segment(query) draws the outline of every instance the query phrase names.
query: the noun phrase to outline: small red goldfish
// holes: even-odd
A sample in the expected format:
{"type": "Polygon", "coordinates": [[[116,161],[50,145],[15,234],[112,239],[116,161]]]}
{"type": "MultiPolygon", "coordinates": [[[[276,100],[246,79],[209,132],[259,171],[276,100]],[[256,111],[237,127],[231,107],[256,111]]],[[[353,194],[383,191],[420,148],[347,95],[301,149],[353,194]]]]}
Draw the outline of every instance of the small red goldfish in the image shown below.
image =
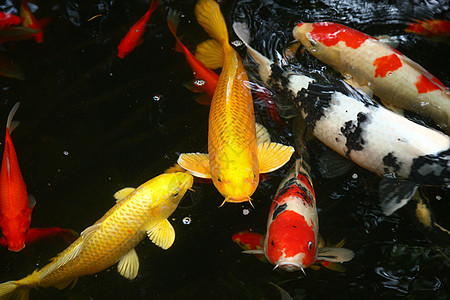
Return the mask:
{"type": "Polygon", "coordinates": [[[177,27],[178,23],[178,14],[174,11],[170,11],[167,20],[169,29],[177,41],[176,50],[183,53],[192,69],[194,75],[196,79],[193,84],[188,88],[196,92],[202,92],[206,93],[208,99],[204,99],[203,97],[200,97],[196,100],[201,104],[205,104],[210,105],[213,96],[219,79],[219,75],[207,67],[192,54],[187,48],[179,39],[176,34],[177,27]]]}
{"type": "Polygon", "coordinates": [[[20,104],[19,101],[12,109],[7,120],[7,127],[5,137],[5,147],[0,174],[0,227],[3,236],[0,239],[0,244],[6,247],[11,251],[21,251],[25,246],[25,244],[29,244],[39,239],[60,234],[65,240],[70,242],[70,236],[75,237],[77,234],[73,231],[68,229],[52,228],[38,228],[30,229],[31,216],[32,210],[36,202],[33,196],[28,196],[25,183],[20,170],[15,149],[11,139],[10,134],[14,128],[14,124],[12,125],[12,120],[20,104]]]}
{"type": "Polygon", "coordinates": [[[143,38],[142,37],[145,31],[145,27],[153,12],[155,11],[159,4],[161,0],[152,0],[149,9],[132,27],[125,36],[120,42],[118,46],[118,57],[123,59],[127,55],[132,52],[135,48],[143,42],[143,38]]]}
{"type": "Polygon", "coordinates": [[[19,25],[22,21],[20,17],[13,14],[2,12],[0,12],[0,30],[8,27],[13,26],[19,25]]]}
{"type": "Polygon", "coordinates": [[[34,38],[37,43],[42,43],[43,41],[43,33],[41,24],[35,17],[31,11],[28,4],[29,0],[23,0],[21,3],[20,16],[22,17],[23,21],[23,26],[26,27],[37,30],[39,31],[33,35],[34,38]]]}
{"type": "Polygon", "coordinates": [[[420,20],[416,20],[415,19],[416,23],[408,23],[408,27],[404,31],[408,33],[412,33],[434,39],[435,38],[446,38],[450,37],[450,21],[443,20],[439,19],[434,19],[432,20],[426,20],[422,21],[420,20]]]}

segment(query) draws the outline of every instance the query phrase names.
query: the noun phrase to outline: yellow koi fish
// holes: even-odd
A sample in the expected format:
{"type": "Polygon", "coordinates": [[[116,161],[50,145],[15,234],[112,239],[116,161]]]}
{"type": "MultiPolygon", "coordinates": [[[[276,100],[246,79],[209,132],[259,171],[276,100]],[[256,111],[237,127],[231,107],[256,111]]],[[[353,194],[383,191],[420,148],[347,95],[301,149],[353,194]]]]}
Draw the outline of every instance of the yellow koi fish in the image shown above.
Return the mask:
{"type": "Polygon", "coordinates": [[[173,212],[186,192],[193,185],[193,177],[187,173],[180,172],[176,173],[163,174],[148,181],[137,188],[125,188],[114,195],[118,203],[93,225],[84,230],[78,239],[65,250],[58,255],[48,264],[41,269],[20,280],[6,282],[0,285],[0,299],[28,299],[31,288],[48,287],[53,286],[60,289],[75,284],[79,276],[93,274],[103,270],[118,262],[118,272],[127,279],[134,279],[137,275],[139,267],[138,257],[134,249],[147,235],[155,244],[164,249],[168,248],[173,244],[175,237],[175,231],[167,219],[173,212]]]}
{"type": "Polygon", "coordinates": [[[208,143],[208,154],[195,153],[179,155],[178,164],[190,172],[195,176],[203,178],[211,178],[215,186],[225,198],[224,202],[242,202],[251,200],[250,196],[254,193],[259,182],[259,174],[273,171],[284,165],[290,158],[294,150],[289,146],[268,142],[258,144],[256,129],[253,103],[247,75],[242,62],[236,51],[229,45],[227,28],[218,4],[212,0],[199,0],[195,8],[195,13],[199,23],[213,39],[205,42],[197,50],[196,57],[208,67],[212,68],[224,65],[211,103],[209,118],[208,143]],[[204,58],[199,57],[199,53],[206,53],[215,54],[214,57],[204,58]]]}

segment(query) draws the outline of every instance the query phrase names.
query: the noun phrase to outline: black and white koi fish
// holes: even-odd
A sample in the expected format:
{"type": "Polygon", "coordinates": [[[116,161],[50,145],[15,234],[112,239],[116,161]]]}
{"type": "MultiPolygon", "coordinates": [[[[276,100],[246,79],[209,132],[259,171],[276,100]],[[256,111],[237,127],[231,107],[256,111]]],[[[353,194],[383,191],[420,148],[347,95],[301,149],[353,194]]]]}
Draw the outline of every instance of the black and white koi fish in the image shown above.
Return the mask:
{"type": "Polygon", "coordinates": [[[382,107],[365,94],[353,88],[342,80],[319,72],[307,74],[285,70],[249,46],[249,36],[246,24],[236,22],[233,26],[236,33],[246,46],[252,57],[259,66],[259,75],[266,86],[281,97],[287,98],[297,106],[308,127],[317,138],[330,148],[364,168],[384,177],[380,185],[380,196],[383,212],[388,216],[407,203],[414,194],[419,184],[424,185],[442,186],[450,184],[450,137],[438,131],[415,123],[402,116],[382,107]]]}

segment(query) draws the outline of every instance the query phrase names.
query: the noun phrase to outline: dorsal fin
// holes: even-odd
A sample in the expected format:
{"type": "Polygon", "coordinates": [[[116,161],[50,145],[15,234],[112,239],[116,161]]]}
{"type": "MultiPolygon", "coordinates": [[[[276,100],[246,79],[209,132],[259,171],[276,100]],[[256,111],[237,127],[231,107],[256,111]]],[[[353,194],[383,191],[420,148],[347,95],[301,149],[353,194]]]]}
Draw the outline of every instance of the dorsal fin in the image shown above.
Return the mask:
{"type": "Polygon", "coordinates": [[[10,112],[7,119],[7,123],[6,126],[10,133],[11,135],[12,130],[10,129],[11,127],[12,120],[20,105],[20,102],[17,102],[13,107],[10,112]]]}

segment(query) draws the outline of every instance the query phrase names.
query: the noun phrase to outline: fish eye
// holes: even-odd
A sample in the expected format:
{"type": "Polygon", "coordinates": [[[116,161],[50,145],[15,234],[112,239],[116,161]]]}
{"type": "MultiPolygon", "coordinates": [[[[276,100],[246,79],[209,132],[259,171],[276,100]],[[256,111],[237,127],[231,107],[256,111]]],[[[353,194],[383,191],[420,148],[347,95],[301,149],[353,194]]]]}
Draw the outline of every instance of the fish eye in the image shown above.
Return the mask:
{"type": "Polygon", "coordinates": [[[311,45],[311,46],[316,47],[317,46],[317,42],[313,39],[314,38],[308,37],[308,40],[311,45]]]}
{"type": "Polygon", "coordinates": [[[312,241],[309,241],[308,244],[308,250],[311,251],[312,249],[312,245],[313,245],[312,241]]]}
{"type": "Polygon", "coordinates": [[[173,197],[177,197],[179,194],[179,192],[176,192],[172,194],[173,197]]]}
{"type": "Polygon", "coordinates": [[[222,181],[220,177],[218,177],[217,179],[221,184],[222,182],[222,181]]]}

